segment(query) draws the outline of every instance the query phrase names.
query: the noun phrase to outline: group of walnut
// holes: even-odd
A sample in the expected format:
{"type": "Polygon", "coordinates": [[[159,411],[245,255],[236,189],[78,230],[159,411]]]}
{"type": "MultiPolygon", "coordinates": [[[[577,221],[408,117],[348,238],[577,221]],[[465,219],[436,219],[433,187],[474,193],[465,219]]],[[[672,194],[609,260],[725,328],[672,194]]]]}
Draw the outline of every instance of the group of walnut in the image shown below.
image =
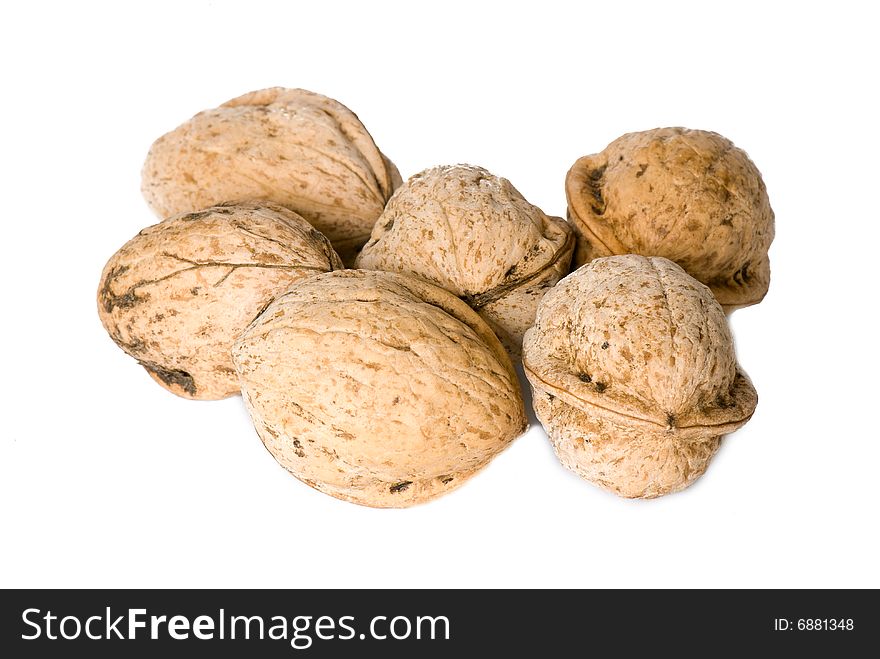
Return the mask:
{"type": "Polygon", "coordinates": [[[523,398],[512,360],[520,360],[532,389],[534,409],[562,464],[589,481],[625,497],[651,498],[683,489],[703,473],[724,435],[746,423],[757,405],[756,391],[736,360],[725,312],[759,302],[767,292],[774,218],[760,174],[744,152],[716,133],[672,127],[622,135],[600,153],[577,160],[565,180],[568,220],[546,215],[505,180],[479,167],[460,165],[429,168],[404,182],[354,113],[336,101],[308,91],[275,88],[250,93],[199,114],[152,144],[143,171],[143,195],[163,221],[142,231],[113,255],[103,271],[98,293],[99,316],[113,340],[167,390],[191,399],[218,399],[242,393],[259,436],[277,461],[304,483],[340,499],[377,507],[403,507],[433,499],[462,485],[528,428],[523,398]]]}

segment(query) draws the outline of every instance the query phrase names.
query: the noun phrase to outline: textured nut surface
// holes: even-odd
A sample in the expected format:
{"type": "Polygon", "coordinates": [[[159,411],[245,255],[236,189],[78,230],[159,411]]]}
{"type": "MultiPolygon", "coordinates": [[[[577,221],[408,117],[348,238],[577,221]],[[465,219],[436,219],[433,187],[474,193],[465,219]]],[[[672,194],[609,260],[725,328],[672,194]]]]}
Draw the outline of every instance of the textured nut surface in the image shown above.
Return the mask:
{"type": "Polygon", "coordinates": [[[341,257],[348,262],[367,239],[373,225],[401,178],[395,166],[379,151],[369,133],[354,113],[335,100],[301,89],[270,88],[245,94],[214,109],[203,111],[153,143],[142,171],[142,191],[150,206],[162,217],[195,210],[219,203],[244,199],[267,199],[296,211],[328,237],[341,257]]]}
{"type": "Polygon", "coordinates": [[[298,283],[276,299],[246,330],[232,351],[243,394],[260,438],[279,463],[305,483],[337,498],[374,507],[406,507],[437,497],[459,486],[527,428],[518,380],[502,345],[478,315],[452,294],[420,279],[393,273],[347,270],[316,276],[298,283]]]}
{"type": "Polygon", "coordinates": [[[717,133],[679,128],[665,128],[627,134],[614,141],[601,153],[581,158],[571,167],[566,180],[569,219],[579,236],[574,261],[576,267],[597,257],[628,253],[667,257],[682,266],[689,274],[708,286],[726,311],[760,302],[768,290],[770,275],[768,251],[774,236],[774,216],[761,175],[746,153],[717,133]]]}
{"type": "Polygon", "coordinates": [[[220,399],[240,392],[230,353],[234,339],[277,294],[299,278],[344,267],[325,237],[298,215],[281,206],[261,201],[221,205],[171,218],[141,231],[112,257],[104,268],[98,293],[98,309],[101,321],[114,341],[145,368],[157,382],[180,396],[198,399],[220,399]]]}
{"type": "Polygon", "coordinates": [[[739,369],[724,312],[707,287],[696,281],[675,264],[664,258],[627,255],[595,259],[564,279],[546,295],[539,306],[535,326],[526,333],[523,349],[524,370],[532,386],[534,408],[563,464],[591,482],[626,497],[655,497],[685,488],[704,472],[723,435],[740,428],[752,415],[758,398],[748,377],[739,369]]]}
{"type": "Polygon", "coordinates": [[[533,324],[537,304],[545,292],[567,273],[574,248],[574,236],[568,224],[560,218],[550,217],[526,201],[507,179],[498,177],[479,167],[458,165],[432,168],[413,176],[395,193],[374,227],[369,241],[357,258],[357,268],[414,273],[458,295],[479,312],[512,354],[519,356],[524,331],[533,324]]]}

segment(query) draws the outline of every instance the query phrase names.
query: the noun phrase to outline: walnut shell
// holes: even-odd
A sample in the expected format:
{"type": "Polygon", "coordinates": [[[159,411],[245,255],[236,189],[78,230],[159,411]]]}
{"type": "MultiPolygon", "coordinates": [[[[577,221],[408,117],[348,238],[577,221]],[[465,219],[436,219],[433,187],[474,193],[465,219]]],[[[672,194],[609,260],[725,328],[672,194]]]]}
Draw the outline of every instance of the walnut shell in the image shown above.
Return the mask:
{"type": "Polygon", "coordinates": [[[718,447],[722,436],[739,428],[751,417],[757,402],[757,395],[747,376],[737,365],[733,342],[723,311],[708,289],[665,258],[627,255],[595,259],[565,278],[544,297],[539,307],[535,326],[525,333],[523,367],[533,390],[533,405],[562,464],[592,483],[626,497],[651,498],[683,489],[702,474],[718,447]]]}
{"type": "Polygon", "coordinates": [[[244,398],[258,433],[267,448],[281,465],[306,484],[337,498],[373,507],[406,507],[435,498],[458,487],[527,428],[517,377],[501,344],[480,317],[455,296],[418,278],[394,273],[348,270],[315,276],[289,287],[250,325],[233,348],[233,359],[240,377],[244,398]]]}
{"type": "Polygon", "coordinates": [[[348,263],[366,241],[374,223],[394,189],[402,183],[396,167],[379,151],[369,133],[354,113],[335,100],[305,90],[276,87],[248,93],[211,110],[205,110],[152,144],[142,171],[142,191],[149,205],[162,217],[195,210],[223,202],[245,199],[268,199],[297,212],[328,237],[340,256],[348,263]]]}
{"type": "Polygon", "coordinates": [[[679,128],[665,128],[627,134],[614,141],[601,153],[580,158],[567,174],[568,217],[579,237],[574,260],[575,268],[597,257],[628,253],[667,257],[682,266],[689,274],[708,286],[727,312],[760,302],[768,291],[770,276],[768,250],[774,236],[774,216],[761,175],[746,153],[717,133],[679,128]]]}
{"type": "Polygon", "coordinates": [[[196,399],[220,399],[240,392],[229,349],[235,339],[276,294],[303,277],[344,267],[327,239],[296,213],[266,201],[235,204],[225,204],[171,218],[141,231],[112,257],[104,268],[98,293],[98,310],[101,321],[116,344],[140,363],[158,383],[179,396],[196,399]]]}
{"type": "Polygon", "coordinates": [[[428,169],[410,178],[394,195],[374,227],[370,239],[356,260],[357,268],[414,273],[458,295],[480,314],[514,356],[519,356],[523,333],[533,324],[537,305],[544,293],[568,272],[575,243],[573,233],[564,219],[546,216],[539,208],[528,203],[507,179],[498,177],[479,167],[456,165],[428,169]]]}

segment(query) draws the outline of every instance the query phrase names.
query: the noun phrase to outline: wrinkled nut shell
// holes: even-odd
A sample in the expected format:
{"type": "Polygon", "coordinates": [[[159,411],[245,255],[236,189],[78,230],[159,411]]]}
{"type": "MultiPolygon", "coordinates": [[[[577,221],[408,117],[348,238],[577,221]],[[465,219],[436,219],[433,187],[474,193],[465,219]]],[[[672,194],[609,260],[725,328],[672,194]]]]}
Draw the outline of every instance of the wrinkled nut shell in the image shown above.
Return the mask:
{"type": "Polygon", "coordinates": [[[270,88],[245,94],[214,109],[204,111],[153,143],[142,171],[142,191],[149,205],[162,217],[196,210],[219,203],[243,199],[267,199],[297,212],[328,237],[341,257],[348,263],[366,241],[375,222],[401,178],[395,166],[379,151],[366,129],[354,113],[335,100],[301,89],[270,88]]]}
{"type": "Polygon", "coordinates": [[[392,273],[347,270],[316,276],[298,283],[276,299],[246,330],[233,349],[233,359],[240,377],[244,398],[261,440],[281,465],[306,484],[340,499],[374,507],[404,507],[427,501],[459,486],[525,430],[526,424],[517,378],[503,347],[479,316],[453,295],[420,279],[392,273]]]}
{"type": "Polygon", "coordinates": [[[774,216],[761,175],[746,153],[717,133],[679,128],[666,128],[627,134],[614,141],[601,153],[579,159],[568,172],[566,183],[569,219],[578,235],[578,247],[574,257],[575,268],[598,257],[631,253],[665,257],[678,263],[692,276],[708,286],[726,311],[760,302],[768,291],[770,275],[768,251],[774,236],[774,216]]]}
{"type": "Polygon", "coordinates": [[[98,293],[98,310],[101,321],[115,343],[140,363],[158,383],[178,395],[196,399],[220,399],[240,392],[229,349],[236,337],[279,292],[301,278],[344,267],[325,237],[298,215],[278,205],[260,202],[256,203],[226,204],[172,218],[143,230],[112,257],[104,268],[98,293]]]}
{"type": "Polygon", "coordinates": [[[733,343],[723,310],[707,288],[666,258],[628,255],[595,259],[561,281],[541,300],[535,326],[526,333],[523,349],[523,367],[533,390],[533,405],[561,462],[583,478],[625,497],[650,498],[684,489],[705,471],[723,435],[734,431],[750,419],[758,399],[750,380],[737,366],[733,343]]]}
{"type": "Polygon", "coordinates": [[[416,274],[454,293],[476,309],[514,356],[519,356],[524,332],[532,325],[538,303],[545,292],[567,273],[574,248],[574,235],[567,223],[560,218],[550,217],[526,201],[507,179],[498,177],[479,167],[459,165],[432,168],[413,176],[395,193],[374,227],[370,239],[356,260],[357,268],[416,274]]]}

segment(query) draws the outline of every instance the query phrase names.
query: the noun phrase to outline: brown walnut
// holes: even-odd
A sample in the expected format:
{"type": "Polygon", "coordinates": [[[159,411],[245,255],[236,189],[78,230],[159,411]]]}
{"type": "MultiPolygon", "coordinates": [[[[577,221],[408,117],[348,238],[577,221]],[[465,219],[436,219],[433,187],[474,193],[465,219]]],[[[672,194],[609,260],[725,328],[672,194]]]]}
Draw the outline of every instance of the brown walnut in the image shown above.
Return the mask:
{"type": "Polygon", "coordinates": [[[505,346],[515,356],[519,356],[523,333],[533,323],[538,302],[546,291],[567,273],[574,248],[574,236],[568,224],[560,218],[550,217],[526,201],[507,179],[498,177],[479,167],[458,165],[431,168],[413,176],[395,193],[373,229],[370,239],[355,262],[359,268],[416,274],[452,292],[470,304],[494,330],[505,346]]]}
{"type": "Polygon", "coordinates": [[[142,171],[142,191],[151,208],[162,217],[192,211],[222,202],[244,199],[266,199],[296,211],[328,237],[341,257],[348,263],[366,241],[375,222],[401,178],[396,168],[378,149],[369,133],[354,113],[336,100],[305,90],[276,88],[252,92],[200,113],[156,141],[151,148],[142,171]]]}
{"type": "Polygon", "coordinates": [[[160,385],[183,397],[197,399],[219,399],[239,393],[239,386],[230,355],[231,343],[276,294],[301,278],[344,267],[327,239],[296,213],[267,201],[221,205],[177,216],[143,230],[111,257],[103,271],[98,294],[98,311],[102,324],[119,347],[137,360],[160,385]]]}
{"type": "Polygon", "coordinates": [[[581,158],[571,168],[565,180],[569,219],[578,235],[574,268],[598,257],[631,253],[669,258],[683,267],[691,275],[708,286],[726,311],[760,302],[768,291],[770,276],[768,250],[774,236],[774,216],[761,175],[746,153],[717,133],[679,128],[665,128],[626,134],[608,145],[601,153],[581,158]]]}
{"type": "Polygon", "coordinates": [[[539,306],[535,326],[526,333],[523,350],[524,369],[533,391],[533,405],[562,464],[592,483],[625,497],[652,498],[685,488],[705,471],[723,436],[746,424],[756,407],[757,395],[747,376],[737,365],[733,342],[723,311],[708,289],[666,258],[627,255],[595,259],[564,279],[546,295],[539,306]]]}
{"type": "Polygon", "coordinates": [[[247,329],[233,348],[233,359],[241,380],[243,395],[260,438],[278,462],[300,480],[330,496],[372,507],[406,507],[435,498],[460,486],[527,428],[517,377],[505,351],[488,326],[466,304],[448,292],[418,278],[394,273],[347,270],[320,275],[296,283],[278,297],[247,329]]]}

